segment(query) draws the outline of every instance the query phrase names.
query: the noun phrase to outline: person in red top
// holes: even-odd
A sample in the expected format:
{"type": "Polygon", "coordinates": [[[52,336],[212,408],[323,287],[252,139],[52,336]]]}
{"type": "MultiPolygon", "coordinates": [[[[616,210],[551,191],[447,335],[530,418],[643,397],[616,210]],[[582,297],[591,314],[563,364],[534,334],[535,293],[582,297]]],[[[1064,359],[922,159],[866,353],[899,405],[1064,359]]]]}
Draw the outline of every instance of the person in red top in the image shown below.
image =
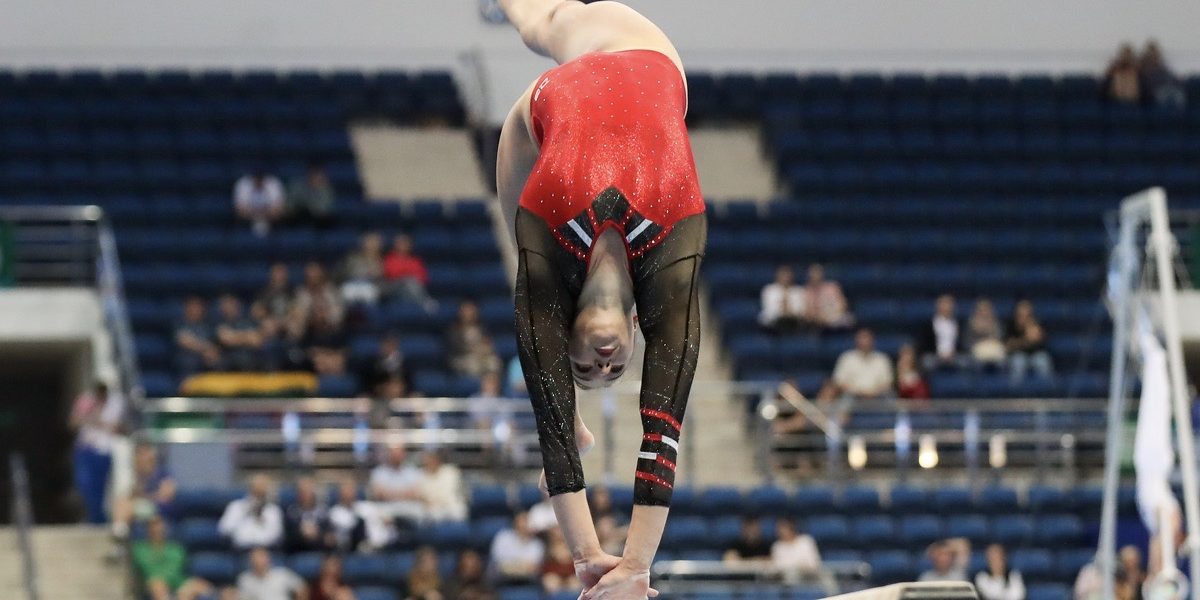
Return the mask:
{"type": "Polygon", "coordinates": [[[562,0],[498,0],[528,48],[559,63],[534,81],[516,102],[502,129],[497,158],[497,184],[502,210],[515,237],[518,263],[514,294],[518,352],[538,427],[546,488],[584,590],[581,599],[640,600],[658,593],[649,587],[649,568],[660,542],[671,502],[680,431],[698,356],[700,333],[698,277],[706,239],[705,207],[685,122],[687,92],[682,61],[668,37],[653,23],[628,6],[612,1],[590,3],[562,0]],[[609,386],[624,373],[634,351],[635,325],[641,329],[646,344],[640,391],[640,412],[643,436],[634,479],[634,507],[622,558],[603,553],[590,515],[579,453],[594,441],[576,413],[575,389],[609,386]]]}
{"type": "Polygon", "coordinates": [[[436,302],[431,298],[426,289],[429,281],[429,274],[422,259],[413,253],[412,239],[407,234],[399,234],[394,238],[392,250],[385,255],[383,263],[384,291],[386,296],[420,304],[429,308],[436,308],[436,302]]]}

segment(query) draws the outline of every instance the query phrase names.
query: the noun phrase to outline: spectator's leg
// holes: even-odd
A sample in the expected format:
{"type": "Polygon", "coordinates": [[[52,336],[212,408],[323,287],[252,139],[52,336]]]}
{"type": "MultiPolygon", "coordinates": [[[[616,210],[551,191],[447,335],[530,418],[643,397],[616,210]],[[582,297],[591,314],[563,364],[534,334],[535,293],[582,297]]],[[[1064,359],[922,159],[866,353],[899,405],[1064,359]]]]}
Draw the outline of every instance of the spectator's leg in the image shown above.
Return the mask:
{"type": "Polygon", "coordinates": [[[1029,355],[1023,352],[1013,352],[1009,358],[1010,382],[1014,385],[1020,384],[1025,379],[1029,366],[1029,355]]]}
{"type": "Polygon", "coordinates": [[[119,540],[123,540],[127,538],[133,514],[133,499],[128,496],[114,498],[112,512],[112,535],[119,540]]]}
{"type": "Polygon", "coordinates": [[[195,600],[201,596],[205,596],[214,593],[214,588],[210,583],[202,579],[193,577],[185,581],[178,591],[177,596],[177,600],[195,600]]]}
{"type": "Polygon", "coordinates": [[[101,524],[105,523],[104,499],[111,462],[111,458],[87,448],[77,447],[75,453],[74,459],[76,487],[84,503],[86,523],[101,524]]]}
{"type": "Polygon", "coordinates": [[[1053,364],[1049,353],[1043,350],[1033,354],[1030,358],[1030,363],[1033,370],[1037,375],[1043,378],[1051,378],[1054,374],[1053,364]]]}
{"type": "MultiPolygon", "coordinates": [[[[171,596],[170,590],[166,583],[160,579],[151,579],[146,581],[145,586],[147,596],[152,600],[170,600],[171,596]]],[[[178,597],[182,600],[182,594],[178,597]]]]}

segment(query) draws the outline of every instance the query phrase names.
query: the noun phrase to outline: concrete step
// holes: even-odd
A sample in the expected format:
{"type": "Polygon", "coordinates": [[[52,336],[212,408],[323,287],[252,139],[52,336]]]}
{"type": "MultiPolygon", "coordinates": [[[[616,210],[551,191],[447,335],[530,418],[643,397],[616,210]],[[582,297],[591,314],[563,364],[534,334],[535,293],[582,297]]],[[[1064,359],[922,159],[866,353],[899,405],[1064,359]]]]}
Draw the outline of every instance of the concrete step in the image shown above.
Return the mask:
{"type": "MultiPolygon", "coordinates": [[[[31,541],[37,572],[40,598],[54,600],[126,600],[126,569],[123,563],[112,564],[104,561],[112,546],[109,535],[105,527],[73,526],[39,526],[34,529],[31,541]]],[[[0,598],[25,599],[21,556],[17,546],[16,529],[5,528],[0,531],[0,598]]]]}

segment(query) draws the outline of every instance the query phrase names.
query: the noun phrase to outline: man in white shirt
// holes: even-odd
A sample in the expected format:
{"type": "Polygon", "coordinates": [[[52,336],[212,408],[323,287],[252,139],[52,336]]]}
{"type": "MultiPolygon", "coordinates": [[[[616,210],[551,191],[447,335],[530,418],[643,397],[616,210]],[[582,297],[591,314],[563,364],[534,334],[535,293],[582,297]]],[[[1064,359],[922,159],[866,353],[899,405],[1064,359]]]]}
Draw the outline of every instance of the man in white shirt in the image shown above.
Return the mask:
{"type": "Polygon", "coordinates": [[[544,556],[544,546],[542,541],[537,537],[529,526],[527,513],[521,512],[514,516],[512,528],[500,531],[492,541],[490,553],[493,563],[492,568],[500,578],[507,581],[518,580],[532,580],[540,574],[544,556]]]}
{"type": "Polygon", "coordinates": [[[795,283],[793,270],[784,264],[776,269],[775,281],[763,287],[761,294],[761,307],[758,319],[763,328],[778,333],[798,330],[804,323],[804,316],[806,312],[806,298],[804,288],[795,283]]]}
{"type": "Polygon", "coordinates": [[[970,542],[964,538],[952,538],[938,541],[931,545],[927,552],[933,567],[921,574],[917,581],[968,581],[966,569],[970,560],[970,542]]]}
{"type": "Polygon", "coordinates": [[[875,349],[873,332],[869,329],[863,328],[856,333],[854,349],[844,352],[837,361],[832,379],[832,383],[838,395],[844,398],[855,399],[873,399],[889,397],[893,394],[894,375],[891,363],[887,356],[875,349]]]}
{"type": "Polygon", "coordinates": [[[284,187],[278,178],[268,174],[263,169],[257,169],[252,173],[241,177],[234,186],[233,200],[237,216],[241,219],[251,222],[255,234],[261,237],[269,233],[271,224],[283,216],[285,207],[285,198],[284,187]]]}
{"type": "Polygon", "coordinates": [[[255,548],[250,554],[250,569],[242,573],[237,579],[237,599],[242,600],[307,600],[309,596],[307,585],[298,575],[286,568],[272,566],[270,553],[265,548],[255,548]]]}
{"type": "Polygon", "coordinates": [[[956,305],[954,297],[948,294],[943,294],[936,299],[934,315],[918,336],[918,350],[924,367],[928,370],[960,366],[961,361],[959,345],[961,327],[956,317],[956,305]]]}
{"type": "Polygon", "coordinates": [[[230,540],[233,546],[238,549],[277,546],[282,541],[283,529],[283,513],[279,506],[270,500],[270,483],[266,476],[259,474],[252,478],[248,495],[243,498],[232,501],[226,508],[218,524],[218,531],[230,540]]]}
{"type": "Polygon", "coordinates": [[[423,453],[421,457],[422,464],[420,490],[425,503],[426,519],[430,521],[465,521],[467,517],[467,507],[463,491],[461,473],[457,466],[445,463],[439,452],[431,450],[423,453]]]}
{"type": "Polygon", "coordinates": [[[381,517],[392,520],[399,519],[414,523],[420,521],[424,515],[424,498],[421,487],[423,477],[420,470],[407,462],[407,451],[402,443],[396,443],[388,447],[385,461],[372,470],[369,482],[369,497],[375,504],[381,517]]]}
{"type": "Polygon", "coordinates": [[[777,540],[771,545],[771,560],[773,565],[782,571],[785,580],[794,582],[803,576],[816,574],[821,567],[821,558],[815,540],[807,534],[798,534],[793,523],[789,520],[781,519],[776,526],[777,540]]]}

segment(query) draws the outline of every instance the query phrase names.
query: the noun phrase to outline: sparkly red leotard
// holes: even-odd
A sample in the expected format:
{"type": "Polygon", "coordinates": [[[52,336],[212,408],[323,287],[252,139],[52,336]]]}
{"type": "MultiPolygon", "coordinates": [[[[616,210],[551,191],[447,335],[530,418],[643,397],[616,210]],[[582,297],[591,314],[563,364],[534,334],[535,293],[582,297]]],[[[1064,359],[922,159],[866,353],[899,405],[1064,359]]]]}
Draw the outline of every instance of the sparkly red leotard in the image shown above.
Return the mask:
{"type": "Polygon", "coordinates": [[[559,243],[583,259],[597,235],[609,226],[616,226],[625,235],[633,257],[664,239],[677,220],[705,211],[684,119],[687,100],[683,79],[678,67],[666,55],[649,49],[587,54],[546,72],[539,78],[530,101],[532,130],[541,151],[520,198],[520,205],[542,218],[555,233],[559,243]],[[615,206],[597,202],[606,191],[617,201],[615,206]]]}

